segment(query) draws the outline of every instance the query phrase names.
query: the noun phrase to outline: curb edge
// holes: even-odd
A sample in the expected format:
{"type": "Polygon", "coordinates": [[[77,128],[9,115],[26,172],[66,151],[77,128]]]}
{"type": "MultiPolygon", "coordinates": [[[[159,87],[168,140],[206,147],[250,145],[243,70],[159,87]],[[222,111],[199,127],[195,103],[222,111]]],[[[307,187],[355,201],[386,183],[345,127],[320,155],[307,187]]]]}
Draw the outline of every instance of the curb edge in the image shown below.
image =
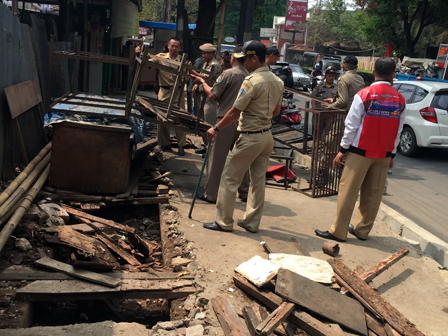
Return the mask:
{"type": "Polygon", "coordinates": [[[380,208],[377,215],[377,219],[384,221],[391,229],[391,230],[400,235],[404,239],[418,242],[422,251],[443,266],[448,268],[448,244],[443,241],[439,238],[426,230],[422,228],[412,221],[395,210],[383,203],[381,203],[380,208]]]}

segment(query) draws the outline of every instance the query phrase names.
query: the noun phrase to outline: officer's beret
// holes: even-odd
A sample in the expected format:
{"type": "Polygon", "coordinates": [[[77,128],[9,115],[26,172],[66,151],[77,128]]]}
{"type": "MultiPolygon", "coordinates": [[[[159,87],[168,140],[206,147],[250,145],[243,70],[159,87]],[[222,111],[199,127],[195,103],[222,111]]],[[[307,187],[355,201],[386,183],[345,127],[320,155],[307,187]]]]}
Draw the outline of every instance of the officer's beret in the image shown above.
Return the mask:
{"type": "Polygon", "coordinates": [[[210,43],[206,43],[202,45],[198,48],[202,51],[207,52],[214,52],[216,51],[216,47],[212,44],[210,43]]]}

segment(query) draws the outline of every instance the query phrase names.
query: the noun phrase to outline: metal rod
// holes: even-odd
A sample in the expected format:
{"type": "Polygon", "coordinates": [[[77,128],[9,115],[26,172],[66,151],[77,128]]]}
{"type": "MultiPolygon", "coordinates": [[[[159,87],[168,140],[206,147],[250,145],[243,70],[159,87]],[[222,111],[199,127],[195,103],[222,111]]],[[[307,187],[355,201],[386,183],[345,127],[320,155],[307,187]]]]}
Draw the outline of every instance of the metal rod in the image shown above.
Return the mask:
{"type": "Polygon", "coordinates": [[[191,206],[190,209],[188,216],[189,219],[191,219],[192,212],[194,207],[195,201],[200,184],[206,164],[208,157],[209,151],[211,146],[210,145],[210,140],[207,145],[207,147],[203,163],[198,180],[196,186],[192,200],[191,206]]]}

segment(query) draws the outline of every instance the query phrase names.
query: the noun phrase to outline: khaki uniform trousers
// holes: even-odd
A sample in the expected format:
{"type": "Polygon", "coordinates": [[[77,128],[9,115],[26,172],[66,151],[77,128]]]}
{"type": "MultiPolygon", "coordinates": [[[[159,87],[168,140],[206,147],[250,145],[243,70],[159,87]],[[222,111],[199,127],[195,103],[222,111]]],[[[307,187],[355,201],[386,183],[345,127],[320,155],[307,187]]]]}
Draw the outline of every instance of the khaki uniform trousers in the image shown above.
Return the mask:
{"type": "Polygon", "coordinates": [[[355,222],[354,229],[356,235],[366,240],[372,228],[381,202],[391,158],[368,158],[354,153],[348,152],[339,187],[336,219],[329,232],[336,237],[343,240],[347,239],[348,228],[357,198],[358,193],[360,192],[360,200],[355,222]]]}
{"type": "Polygon", "coordinates": [[[270,131],[253,134],[241,134],[236,142],[232,151],[227,157],[223,173],[221,178],[216,207],[216,215],[215,222],[227,231],[233,230],[233,215],[237,190],[241,183],[248,168],[249,169],[250,179],[250,184],[245,214],[243,220],[245,227],[252,231],[257,231],[259,227],[263,210],[265,197],[265,185],[266,171],[268,164],[270,155],[274,146],[274,141],[270,131]]]}
{"type": "MultiPolygon", "coordinates": [[[[162,124],[157,124],[157,138],[159,146],[170,146],[171,144],[170,130],[170,126],[162,124]]],[[[186,132],[181,130],[175,129],[178,146],[183,147],[186,145],[186,132]]],[[[163,101],[169,101],[171,93],[171,89],[165,89],[161,87],[158,93],[158,100],[163,101]]],[[[179,90],[179,94],[181,94],[181,90],[179,90]]],[[[179,97],[177,95],[177,100],[179,97]]]]}
{"type": "MultiPolygon", "coordinates": [[[[208,123],[212,125],[216,124],[217,114],[217,103],[218,102],[210,100],[207,96],[205,99],[206,99],[204,106],[204,112],[203,119],[208,123]]],[[[206,132],[201,132],[201,135],[203,139],[204,144],[207,144],[208,140],[206,134],[206,132]]]]}
{"type": "MultiPolygon", "coordinates": [[[[231,125],[219,131],[217,136],[213,142],[211,142],[206,167],[207,171],[204,195],[208,200],[216,202],[217,198],[220,182],[225,163],[230,150],[238,137],[239,133],[237,130],[238,122],[236,119],[231,125]]],[[[246,172],[242,183],[238,190],[239,195],[245,197],[248,195],[249,183],[249,174],[246,172]]],[[[218,118],[216,122],[218,121],[223,118],[218,118]]]]}

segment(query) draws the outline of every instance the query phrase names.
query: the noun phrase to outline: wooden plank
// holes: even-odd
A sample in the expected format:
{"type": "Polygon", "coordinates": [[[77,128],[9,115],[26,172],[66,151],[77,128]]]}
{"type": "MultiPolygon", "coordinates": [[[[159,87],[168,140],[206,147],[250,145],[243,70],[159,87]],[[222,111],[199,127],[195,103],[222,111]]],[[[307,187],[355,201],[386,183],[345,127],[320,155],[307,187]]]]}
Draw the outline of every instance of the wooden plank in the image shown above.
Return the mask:
{"type": "MultiPolygon", "coordinates": [[[[103,229],[107,226],[100,223],[92,223],[96,227],[91,227],[93,226],[86,224],[82,223],[80,224],[76,224],[68,225],[70,228],[76,231],[83,233],[93,233],[103,229]]],[[[63,226],[58,226],[60,227],[53,227],[43,228],[43,230],[47,233],[54,233],[58,232],[58,228],[63,226]]]]}
{"type": "Polygon", "coordinates": [[[328,323],[328,326],[333,329],[336,330],[342,334],[346,336],[347,336],[347,335],[338,324],[332,323],[328,323]]]}
{"type": "Polygon", "coordinates": [[[381,320],[383,319],[381,315],[370,305],[370,303],[365,300],[349,285],[337,274],[335,274],[336,281],[342,286],[348,290],[359,302],[373,314],[378,318],[381,320]]]}
{"type": "Polygon", "coordinates": [[[415,326],[395,308],[385,300],[367,284],[358,276],[353,272],[340,260],[331,258],[328,261],[332,266],[335,272],[351,287],[371,305],[389,324],[401,334],[408,336],[423,336],[423,333],[418,330],[415,326]]]}
{"type": "Polygon", "coordinates": [[[160,283],[158,289],[156,285],[148,289],[144,288],[134,280],[135,287],[133,288],[131,283],[125,290],[120,289],[123,285],[113,288],[78,280],[39,280],[31,283],[17,290],[16,294],[16,298],[20,300],[41,301],[69,301],[88,300],[119,299],[133,299],[162,298],[171,299],[185,297],[196,292],[196,288],[192,286],[188,286],[170,290],[162,289],[168,287],[160,283]]]}
{"type": "Polygon", "coordinates": [[[41,102],[42,102],[42,98],[39,86],[38,79],[37,78],[24,82],[5,88],[5,93],[10,110],[11,118],[14,119],[26,111],[30,109],[41,102]]]}
{"type": "Polygon", "coordinates": [[[231,302],[228,296],[217,296],[211,300],[213,308],[217,317],[226,336],[248,336],[250,335],[247,329],[243,324],[237,314],[234,307],[231,302]]]}
{"type": "Polygon", "coordinates": [[[360,303],[348,297],[342,295],[322,285],[290,271],[286,269],[280,269],[277,276],[276,287],[276,293],[295,303],[320,315],[327,318],[332,321],[346,327],[363,335],[367,335],[367,330],[365,318],[364,309],[360,303]]]}
{"type": "Polygon", "coordinates": [[[409,250],[403,248],[398,251],[376,265],[367,271],[365,272],[360,276],[362,280],[368,283],[374,279],[377,276],[382,273],[393,265],[400,260],[409,253],[409,250]]]}
{"type": "Polygon", "coordinates": [[[61,226],[57,228],[57,238],[58,240],[83,252],[90,255],[95,255],[95,246],[92,239],[82,234],[71,229],[70,226],[64,225],[66,226],[61,226]]]}
{"type": "Polygon", "coordinates": [[[298,255],[311,256],[304,248],[304,247],[293,238],[290,238],[290,241],[279,240],[271,237],[265,236],[261,236],[260,238],[262,242],[264,242],[263,246],[268,253],[281,253],[298,255]]]}
{"type": "Polygon", "coordinates": [[[48,258],[43,258],[35,261],[36,265],[48,268],[53,270],[62,272],[72,276],[78,278],[110,287],[115,287],[119,285],[121,280],[112,278],[105,275],[81,269],[76,269],[71,265],[67,264],[48,258]]]}
{"type": "Polygon", "coordinates": [[[290,302],[284,302],[276,309],[262,322],[256,327],[256,331],[262,336],[267,336],[274,332],[275,329],[280,325],[283,320],[287,318],[294,309],[294,304],[290,302]]]}
{"type": "Polygon", "coordinates": [[[94,237],[102,242],[110,249],[118,255],[132,266],[137,266],[142,264],[132,255],[127,252],[119,246],[105,236],[104,235],[102,236],[96,233],[94,237]]]}
{"type": "MultiPolygon", "coordinates": [[[[75,280],[75,278],[66,274],[58,272],[28,271],[24,272],[8,271],[6,270],[0,274],[0,281],[5,281],[14,280],[18,281],[25,280],[29,281],[36,280],[75,280]]],[[[111,272],[101,273],[114,279],[130,279],[153,280],[178,279],[194,279],[194,275],[170,272],[139,272],[133,273],[111,272]]]]}
{"type": "MultiPolygon", "coordinates": [[[[311,336],[344,336],[333,330],[326,325],[303,310],[296,306],[295,310],[287,319],[311,336]]],[[[259,289],[253,285],[245,278],[237,274],[232,277],[235,285],[250,295],[264,304],[271,309],[276,309],[283,301],[281,297],[265,289],[259,289]]]]}
{"type": "Polygon", "coordinates": [[[126,225],[120,224],[115,222],[111,220],[107,220],[103,218],[92,215],[73,208],[62,204],[60,206],[70,214],[73,215],[90,220],[91,221],[100,223],[114,228],[125,232],[134,233],[135,229],[126,225]]]}
{"type": "Polygon", "coordinates": [[[395,329],[390,326],[390,324],[386,323],[384,328],[387,335],[388,336],[401,336],[400,333],[398,333],[395,329]]]}
{"type": "MultiPolygon", "coordinates": [[[[264,306],[259,305],[259,311],[258,311],[260,318],[260,322],[268,318],[269,314],[264,306]]],[[[275,334],[281,336],[287,336],[287,334],[284,326],[282,325],[284,324],[280,324],[274,331],[275,334]]]]}
{"type": "Polygon", "coordinates": [[[369,330],[373,331],[376,335],[381,336],[387,336],[384,326],[378,321],[367,313],[366,314],[366,319],[367,325],[369,330]]]}
{"type": "Polygon", "coordinates": [[[244,307],[242,312],[248,328],[250,335],[255,336],[257,336],[256,330],[257,324],[258,326],[261,321],[259,320],[252,307],[248,306],[247,306],[245,307],[244,307]]]}
{"type": "Polygon", "coordinates": [[[164,204],[169,203],[170,197],[168,196],[159,196],[155,197],[141,197],[135,198],[131,200],[118,200],[118,199],[111,202],[110,205],[135,205],[156,204],[164,204]]]}

